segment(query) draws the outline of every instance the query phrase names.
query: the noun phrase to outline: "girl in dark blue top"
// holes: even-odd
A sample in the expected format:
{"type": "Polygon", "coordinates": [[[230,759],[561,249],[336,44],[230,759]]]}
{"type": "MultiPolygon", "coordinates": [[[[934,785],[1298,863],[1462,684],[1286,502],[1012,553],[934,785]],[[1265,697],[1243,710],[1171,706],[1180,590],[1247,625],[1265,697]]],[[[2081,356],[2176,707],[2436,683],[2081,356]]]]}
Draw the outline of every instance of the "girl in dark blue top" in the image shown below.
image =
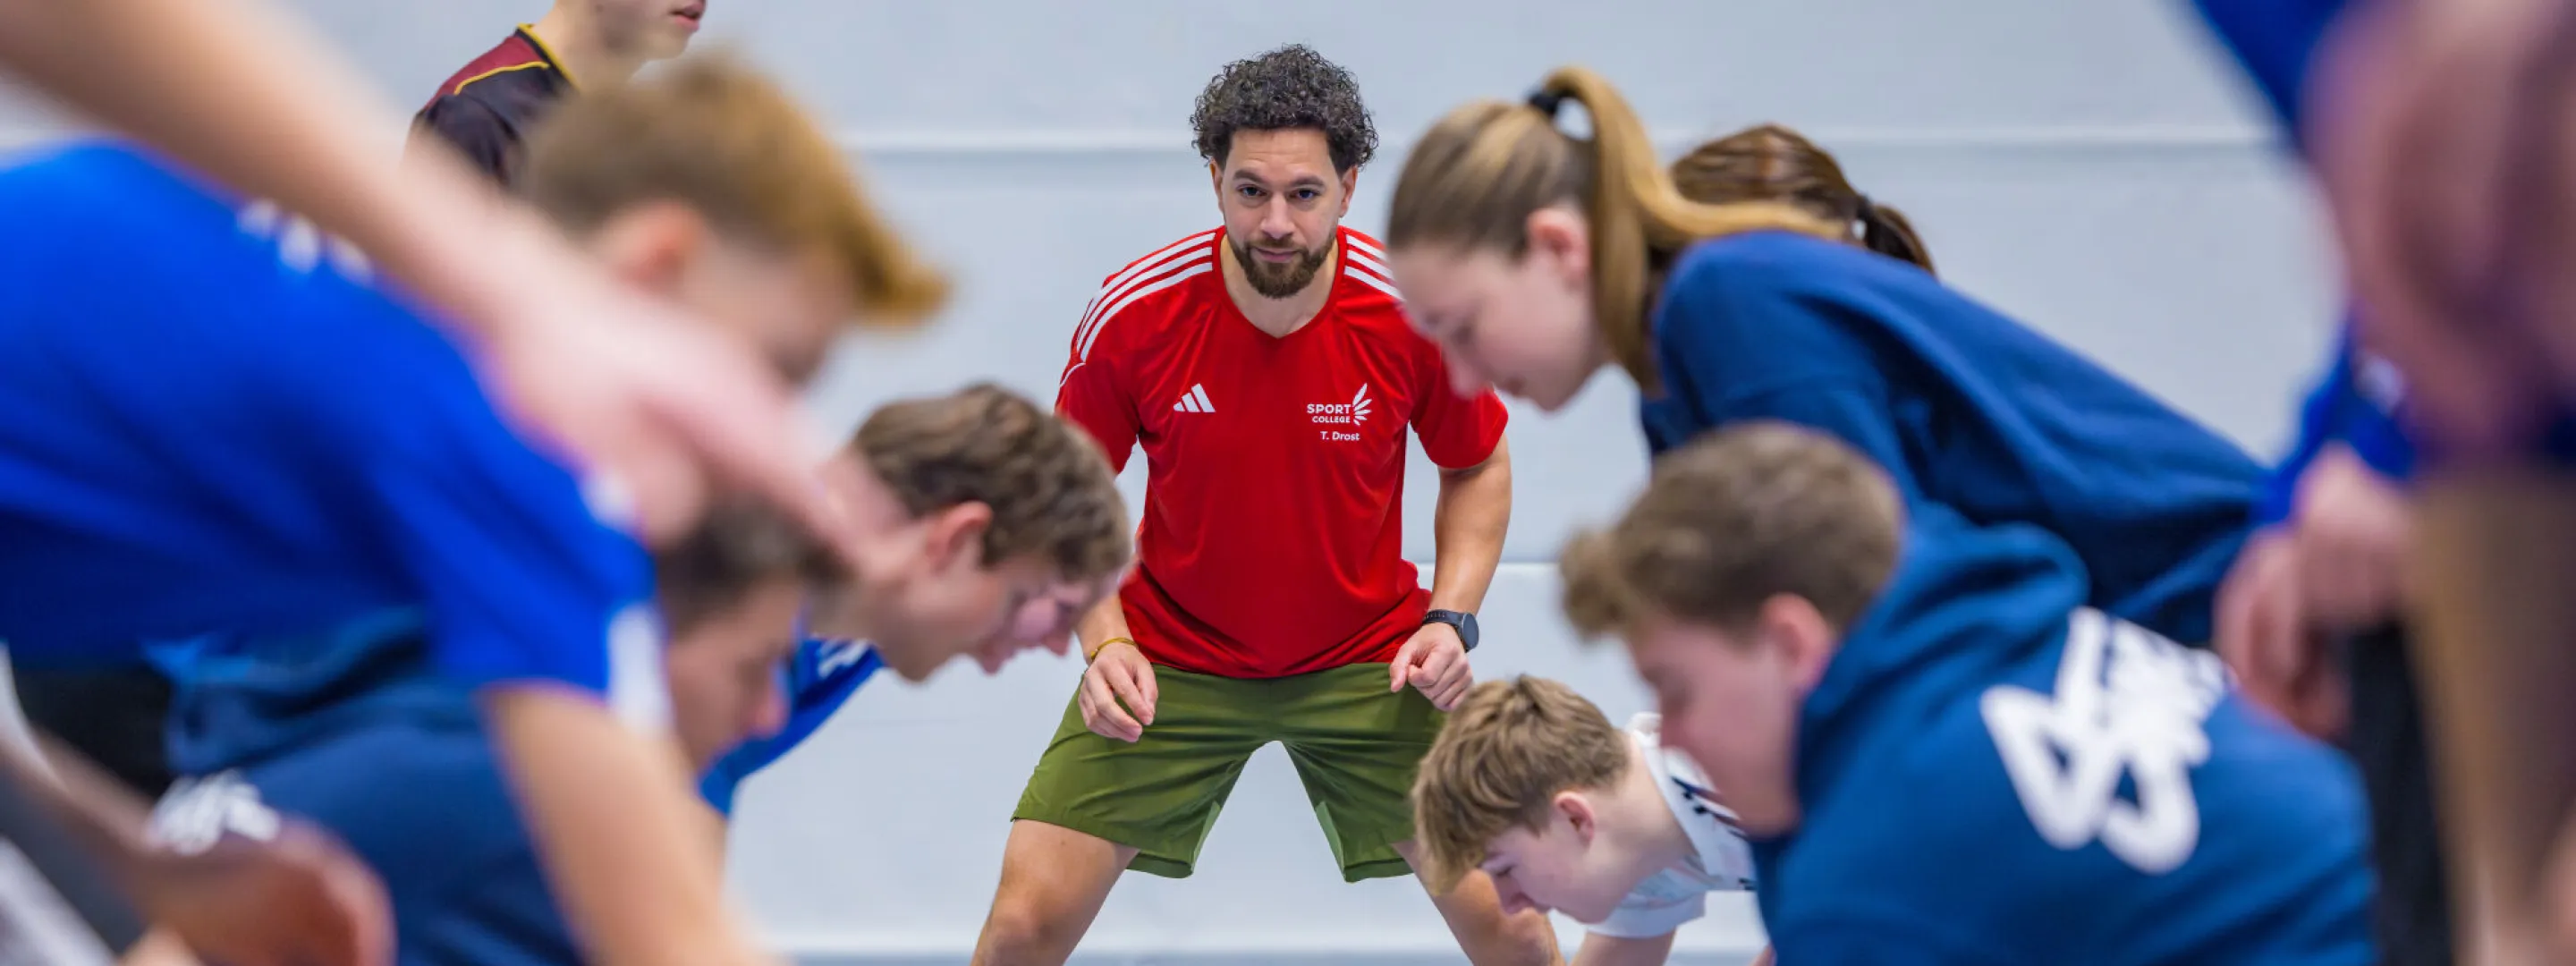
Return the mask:
{"type": "Polygon", "coordinates": [[[1888,468],[1909,500],[1946,505],[1977,524],[2033,523],[2070,545],[2090,576],[2088,603],[2184,642],[2209,639],[2212,594],[2242,540],[2265,473],[2238,448],[2081,356],[1945,286],[1921,268],[1852,244],[1853,211],[1823,214],[1791,195],[1713,205],[1686,199],[1658,164],[1639,121],[1613,88],[1587,69],[1563,68],[1526,104],[1483,102],[1454,111],[1416,145],[1396,188],[1387,235],[1392,263],[1418,326],[1442,343],[1461,387],[1490,383],[1552,411],[1568,402],[1596,370],[1615,362],[1644,390],[1642,423],[1657,454],[1711,428],[1754,417],[1790,420],[1834,433],[1888,468]],[[1556,128],[1556,106],[1570,98],[1586,107],[1595,137],[1579,141],[1556,128]]]}

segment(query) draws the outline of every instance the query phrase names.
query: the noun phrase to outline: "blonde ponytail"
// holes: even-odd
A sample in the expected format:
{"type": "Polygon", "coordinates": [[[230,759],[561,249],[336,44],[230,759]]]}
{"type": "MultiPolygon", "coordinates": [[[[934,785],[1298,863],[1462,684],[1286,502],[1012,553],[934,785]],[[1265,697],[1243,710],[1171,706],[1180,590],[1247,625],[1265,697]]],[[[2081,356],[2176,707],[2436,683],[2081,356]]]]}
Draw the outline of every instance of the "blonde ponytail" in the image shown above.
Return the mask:
{"type": "Polygon", "coordinates": [[[1554,204],[1579,204],[1589,222],[1594,315],[1614,356],[1644,392],[1660,391],[1647,323],[1659,271],[1696,241],[1750,231],[1787,230],[1838,241],[1845,227],[1779,203],[1704,205],[1688,201],[1676,190],[1635,112],[1607,81],[1587,68],[1568,66],[1550,73],[1527,104],[1481,101],[1450,112],[1417,142],[1401,174],[1391,202],[1387,242],[1392,249],[1433,242],[1471,249],[1497,249],[1516,259],[1526,252],[1528,216],[1554,204]],[[1579,141],[1557,129],[1553,108],[1566,99],[1582,104],[1592,120],[1593,136],[1579,141]]]}

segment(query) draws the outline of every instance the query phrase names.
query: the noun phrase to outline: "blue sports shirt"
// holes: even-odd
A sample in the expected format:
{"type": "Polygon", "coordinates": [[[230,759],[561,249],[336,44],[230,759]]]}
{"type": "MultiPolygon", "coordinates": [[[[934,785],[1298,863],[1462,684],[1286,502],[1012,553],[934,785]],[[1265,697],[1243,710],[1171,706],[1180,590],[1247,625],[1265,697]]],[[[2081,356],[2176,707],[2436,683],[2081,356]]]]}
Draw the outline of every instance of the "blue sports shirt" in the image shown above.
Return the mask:
{"type": "Polygon", "coordinates": [[[2337,752],[2294,733],[2231,693],[2218,659],[2083,607],[2087,581],[2062,542],[2027,524],[1972,528],[1936,506],[1919,511],[1892,583],[1843,641],[1801,709],[1795,757],[1801,824],[1789,834],[1754,840],[1758,905],[1781,962],[1830,966],[1901,963],[1929,966],[2147,966],[2151,964],[2366,966],[2374,962],[2365,804],[2356,774],[2337,752]]]}
{"type": "Polygon", "coordinates": [[[540,679],[644,702],[659,701],[659,640],[648,606],[650,564],[635,540],[597,518],[572,472],[528,446],[491,407],[459,349],[408,305],[305,246],[279,240],[247,206],[127,145],[82,142],[19,159],[0,172],[0,207],[12,228],[0,240],[0,568],[0,634],[17,660],[139,659],[137,642],[228,631],[302,633],[391,609],[420,608],[437,670],[466,686],[540,679]]]}
{"type": "Polygon", "coordinates": [[[2081,355],[1954,291],[1913,266],[1852,246],[1785,232],[1756,232],[1706,241],[1688,250],[1671,272],[1652,322],[1663,391],[1641,402],[1649,448],[1658,454],[1713,428],[1748,419],[1778,419],[1825,431],[1856,447],[1890,472],[1909,504],[1939,503],[1978,523],[2025,522],[2049,531],[2072,548],[2093,581],[2084,602],[2187,643],[2210,639],[2214,593],[2241,544],[2265,482],[2264,468],[2231,443],[2081,355]]]}
{"type": "Polygon", "coordinates": [[[701,796],[720,813],[730,817],[741,782],[773,763],[813,735],[884,663],[874,647],[864,642],[808,639],[801,642],[788,670],[785,691],[790,705],[786,725],[776,734],[747,741],[720,758],[701,779],[701,796]]]}

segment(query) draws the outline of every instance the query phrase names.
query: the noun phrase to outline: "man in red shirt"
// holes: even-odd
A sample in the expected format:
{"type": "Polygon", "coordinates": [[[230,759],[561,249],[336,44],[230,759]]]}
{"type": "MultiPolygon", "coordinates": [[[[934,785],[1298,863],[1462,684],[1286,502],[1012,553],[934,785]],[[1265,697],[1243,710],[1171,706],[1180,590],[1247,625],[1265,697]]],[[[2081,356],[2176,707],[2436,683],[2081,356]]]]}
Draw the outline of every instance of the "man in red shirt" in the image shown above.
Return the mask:
{"type": "Polygon", "coordinates": [[[510,36],[454,73],[414,118],[414,133],[433,133],[467,157],[477,168],[504,185],[514,184],[520,146],[538,121],[561,99],[577,90],[580,83],[616,84],[631,78],[645,63],[680,56],[705,14],[706,0],[558,0],[548,14],[533,25],[520,25],[510,36]]]}
{"type": "MultiPolygon", "coordinates": [[[[1015,813],[998,894],[973,961],[979,965],[1065,962],[1124,869],[1184,878],[1247,758],[1271,740],[1285,743],[1348,881],[1408,874],[1415,858],[1408,793],[1418,761],[1469,684],[1476,611],[1497,565],[1511,505],[1504,408],[1493,394],[1455,395],[1438,351],[1409,327],[1376,242],[1339,224],[1376,135],[1350,75],[1305,47],[1291,46],[1227,66],[1199,98],[1194,121],[1225,222],[1140,258],[1107,279],[1075,331],[1057,408],[1098,437],[1119,468],[1141,442],[1151,467],[1136,571],[1077,631],[1090,664],[1015,813]],[[1408,424],[1441,470],[1434,585],[1426,594],[1402,552],[1401,507],[1408,424]]],[[[1475,963],[1555,963],[1553,932],[1542,915],[1505,916],[1481,875],[1434,901],[1475,963]]]]}

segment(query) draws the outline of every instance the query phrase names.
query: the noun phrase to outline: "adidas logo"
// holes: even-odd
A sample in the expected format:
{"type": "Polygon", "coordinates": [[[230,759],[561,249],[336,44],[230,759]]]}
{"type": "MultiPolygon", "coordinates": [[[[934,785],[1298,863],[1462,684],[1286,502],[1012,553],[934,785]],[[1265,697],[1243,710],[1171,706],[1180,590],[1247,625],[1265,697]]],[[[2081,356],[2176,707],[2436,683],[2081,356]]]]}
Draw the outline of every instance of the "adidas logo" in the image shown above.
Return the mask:
{"type": "Polygon", "coordinates": [[[1201,385],[1194,384],[1173,407],[1175,411],[1195,413],[1213,413],[1214,409],[1201,385]]]}

